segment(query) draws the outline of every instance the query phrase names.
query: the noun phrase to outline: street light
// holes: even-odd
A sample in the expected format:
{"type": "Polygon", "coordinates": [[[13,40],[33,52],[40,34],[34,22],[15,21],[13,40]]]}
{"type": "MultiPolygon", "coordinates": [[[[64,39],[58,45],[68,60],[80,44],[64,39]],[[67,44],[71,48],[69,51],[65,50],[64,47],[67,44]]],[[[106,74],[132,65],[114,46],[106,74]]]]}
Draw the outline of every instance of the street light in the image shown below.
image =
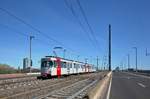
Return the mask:
{"type": "Polygon", "coordinates": [[[137,67],[137,47],[133,47],[134,50],[135,48],[135,55],[136,53],[135,58],[136,64],[135,62],[136,68],[136,73],[138,68],[137,67]]]}
{"type": "Polygon", "coordinates": [[[146,56],[150,56],[150,52],[149,54],[146,47],[146,56]]]}
{"type": "Polygon", "coordinates": [[[31,73],[32,61],[31,57],[32,47],[31,49],[32,45],[32,39],[36,37],[33,36],[30,36],[30,52],[29,61],[30,71],[31,73]]]}
{"type": "Polygon", "coordinates": [[[130,67],[130,54],[127,55],[128,59],[128,71],[130,67]]]}
{"type": "Polygon", "coordinates": [[[99,58],[98,55],[96,59],[97,63],[96,61],[97,67],[97,72],[99,68],[98,69],[99,63],[99,58]]]}

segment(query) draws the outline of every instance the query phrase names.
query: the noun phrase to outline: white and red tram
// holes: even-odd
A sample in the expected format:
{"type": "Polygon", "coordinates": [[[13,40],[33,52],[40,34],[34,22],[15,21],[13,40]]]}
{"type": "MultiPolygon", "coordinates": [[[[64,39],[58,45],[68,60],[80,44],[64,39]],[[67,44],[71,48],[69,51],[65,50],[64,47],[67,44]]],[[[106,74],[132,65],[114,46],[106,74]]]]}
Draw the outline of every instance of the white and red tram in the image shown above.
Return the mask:
{"type": "Polygon", "coordinates": [[[57,76],[59,77],[63,75],[79,74],[80,73],[95,72],[96,70],[94,66],[94,65],[89,64],[81,62],[70,60],[58,57],[52,56],[46,56],[46,57],[41,59],[41,76],[39,77],[45,78],[49,78],[53,76],[57,76]]]}

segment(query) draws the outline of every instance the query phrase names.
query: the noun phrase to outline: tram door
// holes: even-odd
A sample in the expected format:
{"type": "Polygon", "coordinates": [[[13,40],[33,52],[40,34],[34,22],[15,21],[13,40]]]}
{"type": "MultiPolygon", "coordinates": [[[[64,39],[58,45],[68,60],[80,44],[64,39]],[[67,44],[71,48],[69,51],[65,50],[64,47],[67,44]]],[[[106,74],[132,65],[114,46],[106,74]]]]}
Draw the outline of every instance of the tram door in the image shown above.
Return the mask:
{"type": "Polygon", "coordinates": [[[75,63],[76,73],[78,73],[78,70],[79,66],[80,65],[76,64],[75,63]]]}
{"type": "Polygon", "coordinates": [[[57,61],[57,70],[56,73],[57,71],[57,76],[60,77],[61,75],[61,63],[60,58],[57,58],[56,63],[57,61]]]}
{"type": "Polygon", "coordinates": [[[67,67],[67,73],[70,74],[70,63],[66,63],[67,67]]]}

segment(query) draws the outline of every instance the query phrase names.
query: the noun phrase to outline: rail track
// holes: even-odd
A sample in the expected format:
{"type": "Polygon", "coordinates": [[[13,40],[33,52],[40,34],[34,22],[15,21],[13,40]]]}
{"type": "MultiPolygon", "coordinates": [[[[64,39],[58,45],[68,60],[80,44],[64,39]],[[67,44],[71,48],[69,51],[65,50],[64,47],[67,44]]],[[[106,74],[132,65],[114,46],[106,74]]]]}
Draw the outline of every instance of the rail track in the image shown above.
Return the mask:
{"type": "Polygon", "coordinates": [[[41,96],[34,99],[46,99],[50,98],[55,99],[68,99],[66,98],[70,99],[77,98],[81,98],[85,96],[86,94],[86,90],[97,82],[99,80],[95,80],[85,79],[86,80],[82,80],[78,82],[74,83],[69,86],[64,87],[60,89],[54,91],[44,96],[41,96]]]}
{"type": "MultiPolygon", "coordinates": [[[[63,94],[69,96],[68,97],[68,99],[74,99],[71,97],[81,96],[83,97],[85,95],[86,91],[90,89],[96,82],[100,80],[105,73],[92,73],[90,74],[78,75],[74,76],[70,76],[63,78],[56,79],[42,80],[29,80],[26,82],[19,82],[13,84],[15,85],[8,84],[9,86],[10,88],[5,89],[1,90],[0,91],[0,98],[7,99],[31,99],[48,98],[52,98],[54,94],[54,96],[61,96],[56,94],[58,93],[62,94],[61,99],[63,99],[62,97],[64,97],[63,94]],[[100,75],[99,76],[99,77],[96,76],[100,75]],[[12,86],[11,88],[10,85],[12,86]],[[64,92],[66,93],[61,93],[64,92]],[[79,93],[76,93],[77,92],[79,93]]],[[[58,97],[55,99],[60,98],[58,97]]],[[[66,99],[66,98],[67,97],[63,98],[66,99]]]]}
{"type": "Polygon", "coordinates": [[[10,79],[0,80],[0,97],[7,94],[11,95],[9,94],[12,90],[14,92],[13,90],[15,90],[22,87],[29,86],[34,85],[32,84],[37,84],[39,81],[35,78],[37,77],[26,77],[24,78],[16,78],[10,79]],[[9,92],[10,89],[11,91],[9,92]]]}
{"type": "Polygon", "coordinates": [[[0,98],[14,95],[15,94],[28,92],[28,91],[42,87],[46,86],[52,83],[56,83],[61,81],[63,79],[57,79],[43,80],[31,79],[27,79],[29,80],[25,80],[20,82],[16,81],[18,82],[13,82],[8,84],[8,83],[0,85],[0,98]]]}
{"type": "Polygon", "coordinates": [[[36,80],[36,77],[23,77],[21,78],[16,78],[10,79],[0,80],[0,86],[7,85],[14,83],[24,82],[32,80],[36,80]]]}
{"type": "Polygon", "coordinates": [[[34,98],[35,99],[83,99],[86,95],[89,90],[94,87],[94,84],[95,86],[97,82],[103,78],[105,74],[101,74],[101,75],[98,76],[100,77],[97,77],[98,75],[97,76],[95,75],[91,77],[81,80],[72,84],[70,84],[67,86],[63,87],[59,89],[57,89],[45,95],[42,95],[38,97],[34,98]]]}

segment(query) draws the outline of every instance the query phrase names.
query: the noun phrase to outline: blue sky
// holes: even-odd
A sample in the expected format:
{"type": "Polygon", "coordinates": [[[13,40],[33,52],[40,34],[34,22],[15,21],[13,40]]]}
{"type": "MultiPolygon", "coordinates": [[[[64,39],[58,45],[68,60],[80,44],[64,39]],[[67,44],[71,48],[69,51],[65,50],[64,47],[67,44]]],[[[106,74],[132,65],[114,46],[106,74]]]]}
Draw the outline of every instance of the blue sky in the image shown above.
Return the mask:
{"type": "MultiPolygon", "coordinates": [[[[65,4],[64,0],[0,0],[0,7],[5,9],[37,28],[44,33],[49,36],[64,44],[63,48],[67,50],[66,54],[66,58],[77,59],[77,55],[80,55],[79,59],[84,62],[84,58],[89,58],[89,62],[95,63],[96,56],[100,56],[100,65],[102,64],[103,56],[107,55],[108,49],[107,50],[108,36],[108,24],[112,24],[112,62],[113,68],[119,65],[121,61],[128,63],[127,62],[127,54],[130,53],[131,59],[131,66],[135,68],[135,53],[132,47],[136,46],[138,49],[138,67],[141,69],[150,69],[150,56],[145,57],[145,50],[147,47],[150,53],[150,44],[149,46],[150,38],[149,40],[150,34],[150,18],[149,20],[150,14],[150,5],[149,7],[150,1],[148,0],[79,0],[86,14],[88,20],[91,26],[98,41],[98,48],[96,49],[89,40],[87,35],[82,29],[79,25],[76,19],[72,14],[65,4]],[[73,53],[70,49],[74,50],[73,53]]],[[[22,33],[29,35],[34,35],[32,55],[35,68],[40,66],[39,61],[43,57],[47,55],[52,55],[53,48],[56,46],[62,46],[52,40],[47,38],[10,16],[6,13],[0,10],[0,46],[1,44],[0,53],[0,63],[6,63],[11,65],[15,67],[22,66],[22,59],[29,56],[29,37],[22,35],[22,33]]],[[[68,0],[72,5],[80,20],[86,29],[86,31],[89,31],[84,19],[77,4],[76,0],[68,0]]],[[[57,51],[58,55],[62,55],[62,51],[57,51]]]]}

